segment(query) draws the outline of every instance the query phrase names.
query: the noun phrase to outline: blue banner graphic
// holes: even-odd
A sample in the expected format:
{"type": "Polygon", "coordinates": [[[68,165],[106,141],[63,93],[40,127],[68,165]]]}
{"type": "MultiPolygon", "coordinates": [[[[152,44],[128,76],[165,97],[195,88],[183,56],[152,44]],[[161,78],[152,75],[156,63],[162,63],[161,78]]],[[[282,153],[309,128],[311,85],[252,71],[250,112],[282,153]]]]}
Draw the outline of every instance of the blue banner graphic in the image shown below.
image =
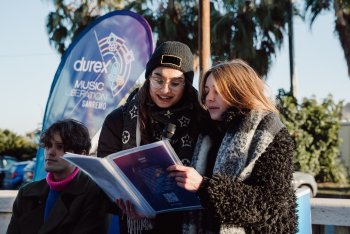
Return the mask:
{"type": "MultiPolygon", "coordinates": [[[[136,82],[143,73],[147,62],[153,51],[152,33],[149,25],[145,19],[139,15],[130,11],[123,10],[121,11],[115,11],[100,17],[85,29],[71,45],[67,50],[62,59],[54,78],[46,107],[43,123],[42,131],[58,120],[69,118],[75,119],[82,122],[88,127],[91,137],[95,139],[99,134],[100,129],[107,114],[117,107],[122,100],[134,86],[136,82]]],[[[44,178],[46,174],[44,170],[44,150],[39,148],[36,156],[37,160],[35,175],[35,180],[44,178]]]]}

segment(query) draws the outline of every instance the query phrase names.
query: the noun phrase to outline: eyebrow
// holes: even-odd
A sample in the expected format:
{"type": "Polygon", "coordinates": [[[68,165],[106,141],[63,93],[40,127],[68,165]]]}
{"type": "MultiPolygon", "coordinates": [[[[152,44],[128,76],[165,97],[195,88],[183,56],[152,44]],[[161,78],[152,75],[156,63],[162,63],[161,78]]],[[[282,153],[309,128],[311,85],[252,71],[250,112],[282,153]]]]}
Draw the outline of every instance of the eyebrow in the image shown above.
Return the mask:
{"type": "Polygon", "coordinates": [[[169,79],[186,79],[182,76],[176,77],[171,77],[167,78],[165,77],[161,74],[157,72],[156,72],[151,75],[156,75],[162,78],[169,79]]]}
{"type": "Polygon", "coordinates": [[[55,144],[59,145],[63,145],[63,143],[64,142],[60,141],[53,140],[52,142],[55,144]]]}

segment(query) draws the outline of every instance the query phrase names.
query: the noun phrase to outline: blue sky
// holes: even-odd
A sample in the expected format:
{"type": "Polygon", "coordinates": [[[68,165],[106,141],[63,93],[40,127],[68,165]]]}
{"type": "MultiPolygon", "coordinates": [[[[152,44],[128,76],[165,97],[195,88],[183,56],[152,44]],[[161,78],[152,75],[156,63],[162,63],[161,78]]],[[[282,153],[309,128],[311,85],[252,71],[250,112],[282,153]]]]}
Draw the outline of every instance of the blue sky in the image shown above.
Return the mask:
{"type": "MultiPolygon", "coordinates": [[[[45,19],[49,11],[49,6],[46,1],[35,1],[19,0],[17,1],[1,1],[0,16],[0,27],[1,31],[0,42],[0,98],[2,105],[0,117],[0,129],[8,129],[18,134],[24,134],[37,128],[42,120],[51,84],[60,61],[60,56],[49,45],[45,25],[45,19]]],[[[342,49],[334,31],[334,18],[332,14],[328,13],[317,19],[311,30],[307,24],[296,19],[294,24],[295,40],[295,48],[298,98],[316,96],[320,101],[331,93],[336,101],[344,100],[350,102],[349,90],[350,86],[350,79],[347,74],[347,70],[342,49]]],[[[268,77],[267,83],[275,95],[280,87],[288,91],[290,86],[289,75],[288,45],[287,40],[282,49],[278,53],[268,77]]]]}

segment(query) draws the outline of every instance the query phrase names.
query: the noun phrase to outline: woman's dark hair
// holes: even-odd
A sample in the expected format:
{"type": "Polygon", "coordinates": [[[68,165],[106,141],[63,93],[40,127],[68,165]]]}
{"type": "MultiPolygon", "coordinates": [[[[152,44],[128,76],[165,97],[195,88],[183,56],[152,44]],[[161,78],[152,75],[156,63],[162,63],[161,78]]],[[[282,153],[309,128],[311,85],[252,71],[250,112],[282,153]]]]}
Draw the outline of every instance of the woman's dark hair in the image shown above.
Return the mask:
{"type": "Polygon", "coordinates": [[[90,136],[87,128],[80,122],[76,120],[72,119],[66,119],[62,120],[56,122],[49,127],[45,131],[41,136],[40,141],[40,145],[44,148],[51,145],[51,141],[53,138],[55,133],[59,134],[62,140],[64,152],[68,151],[80,154],[84,152],[88,154],[91,147],[90,136]]]}
{"type": "Polygon", "coordinates": [[[149,93],[150,83],[150,79],[146,79],[139,91],[139,105],[138,107],[139,111],[139,115],[140,129],[142,142],[146,144],[149,143],[149,140],[152,133],[148,131],[147,130],[146,126],[150,126],[149,109],[148,111],[149,107],[148,103],[151,98],[149,93]]]}

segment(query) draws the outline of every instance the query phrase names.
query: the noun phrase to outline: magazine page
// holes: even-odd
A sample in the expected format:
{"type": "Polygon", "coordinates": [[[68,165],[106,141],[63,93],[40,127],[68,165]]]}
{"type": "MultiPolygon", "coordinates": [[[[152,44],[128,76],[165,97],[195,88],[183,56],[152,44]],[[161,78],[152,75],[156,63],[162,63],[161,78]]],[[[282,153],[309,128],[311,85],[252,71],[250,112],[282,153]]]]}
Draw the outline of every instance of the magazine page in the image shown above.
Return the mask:
{"type": "Polygon", "coordinates": [[[114,169],[108,164],[107,160],[103,158],[99,158],[92,156],[82,155],[70,153],[66,153],[64,156],[64,159],[77,166],[89,176],[100,188],[104,190],[105,193],[109,196],[112,201],[114,201],[118,198],[122,198],[126,199],[130,196],[122,189],[120,184],[117,178],[119,177],[117,173],[113,172],[114,169]]]}
{"type": "Polygon", "coordinates": [[[179,210],[194,209],[201,208],[200,201],[196,195],[176,185],[176,183],[174,179],[168,176],[166,169],[171,165],[177,163],[181,163],[170,144],[165,141],[161,141],[119,152],[115,154],[108,156],[108,160],[125,175],[125,179],[136,192],[135,194],[140,193],[143,197],[156,213],[167,212],[179,210]]]}

